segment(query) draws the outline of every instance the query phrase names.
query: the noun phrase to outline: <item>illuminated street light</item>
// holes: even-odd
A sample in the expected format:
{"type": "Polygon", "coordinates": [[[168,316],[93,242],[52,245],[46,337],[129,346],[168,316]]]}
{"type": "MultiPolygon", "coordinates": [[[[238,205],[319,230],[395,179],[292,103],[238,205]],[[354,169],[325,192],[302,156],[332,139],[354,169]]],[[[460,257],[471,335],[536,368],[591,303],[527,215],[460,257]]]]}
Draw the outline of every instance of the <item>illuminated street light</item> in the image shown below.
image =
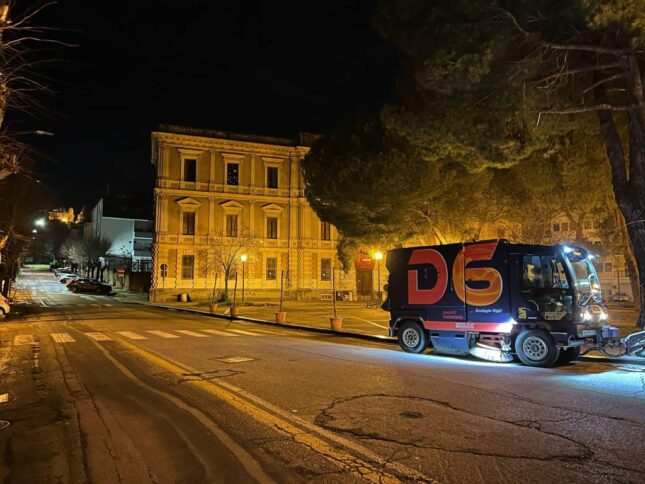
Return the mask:
{"type": "Polygon", "coordinates": [[[32,232],[33,233],[35,234],[38,233],[37,229],[33,229],[32,232]]]}
{"type": "Polygon", "coordinates": [[[35,221],[35,225],[39,227],[44,227],[46,222],[44,218],[40,218],[35,221]]]}
{"type": "Polygon", "coordinates": [[[378,294],[379,304],[382,300],[381,285],[380,266],[380,262],[383,258],[383,253],[379,251],[378,251],[374,253],[374,257],[377,261],[377,278],[378,294]]]}

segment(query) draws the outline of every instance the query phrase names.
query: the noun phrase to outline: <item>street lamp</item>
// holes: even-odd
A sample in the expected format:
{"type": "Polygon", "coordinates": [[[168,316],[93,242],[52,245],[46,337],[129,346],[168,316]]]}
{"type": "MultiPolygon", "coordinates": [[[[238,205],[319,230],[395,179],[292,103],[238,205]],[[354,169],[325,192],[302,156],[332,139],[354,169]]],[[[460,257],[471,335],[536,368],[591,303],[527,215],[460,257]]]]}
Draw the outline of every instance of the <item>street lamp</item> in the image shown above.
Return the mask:
{"type": "Polygon", "coordinates": [[[382,258],[383,260],[383,253],[379,251],[377,251],[374,255],[374,257],[377,261],[377,277],[378,283],[377,281],[378,292],[379,304],[382,300],[381,285],[380,266],[380,262],[382,258]]]}
{"type": "Polygon", "coordinates": [[[39,227],[44,227],[46,222],[44,218],[40,218],[36,220],[35,220],[34,224],[39,227]]]}
{"type": "Polygon", "coordinates": [[[245,264],[247,260],[247,255],[243,253],[240,257],[240,259],[242,263],[242,304],[244,304],[245,298],[245,264]]]}

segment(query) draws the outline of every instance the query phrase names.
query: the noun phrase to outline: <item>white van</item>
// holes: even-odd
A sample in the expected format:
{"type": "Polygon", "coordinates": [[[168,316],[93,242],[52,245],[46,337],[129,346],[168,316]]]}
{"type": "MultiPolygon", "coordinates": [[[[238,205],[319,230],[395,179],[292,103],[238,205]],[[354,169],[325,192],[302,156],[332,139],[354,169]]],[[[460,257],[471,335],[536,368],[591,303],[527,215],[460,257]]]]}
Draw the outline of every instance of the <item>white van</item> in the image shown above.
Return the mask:
{"type": "Polygon", "coordinates": [[[10,313],[10,305],[9,301],[4,295],[0,294],[0,316],[3,317],[10,313]]]}

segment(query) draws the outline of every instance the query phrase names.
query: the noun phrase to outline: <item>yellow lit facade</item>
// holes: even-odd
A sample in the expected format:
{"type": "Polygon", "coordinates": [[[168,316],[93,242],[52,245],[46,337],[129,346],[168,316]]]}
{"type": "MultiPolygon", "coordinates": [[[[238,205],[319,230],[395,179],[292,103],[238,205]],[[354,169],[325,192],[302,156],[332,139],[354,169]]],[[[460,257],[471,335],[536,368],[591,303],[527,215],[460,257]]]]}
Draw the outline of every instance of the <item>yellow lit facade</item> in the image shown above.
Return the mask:
{"type": "MultiPolygon", "coordinates": [[[[153,301],[177,300],[178,294],[188,293],[193,301],[205,301],[210,297],[216,273],[218,278],[217,289],[224,287],[222,270],[212,259],[211,250],[223,241],[235,245],[235,240],[252,235],[251,246],[238,251],[238,295],[241,288],[242,265],[240,256],[246,256],[243,267],[246,300],[276,299],[279,293],[281,274],[284,274],[285,298],[306,300],[322,300],[330,298],[332,292],[331,271],[339,266],[336,256],[337,233],[334,227],[321,222],[304,197],[304,184],[301,161],[309,149],[303,143],[281,138],[253,137],[231,133],[169,127],[152,133],[152,162],[156,168],[155,209],[155,234],[153,246],[153,273],[150,297],[153,301]]],[[[371,288],[356,288],[361,283],[377,288],[376,271],[364,269],[358,271],[353,268],[348,274],[335,270],[337,290],[365,293],[371,288]]],[[[234,280],[229,279],[229,289],[233,288],[234,280]]]]}

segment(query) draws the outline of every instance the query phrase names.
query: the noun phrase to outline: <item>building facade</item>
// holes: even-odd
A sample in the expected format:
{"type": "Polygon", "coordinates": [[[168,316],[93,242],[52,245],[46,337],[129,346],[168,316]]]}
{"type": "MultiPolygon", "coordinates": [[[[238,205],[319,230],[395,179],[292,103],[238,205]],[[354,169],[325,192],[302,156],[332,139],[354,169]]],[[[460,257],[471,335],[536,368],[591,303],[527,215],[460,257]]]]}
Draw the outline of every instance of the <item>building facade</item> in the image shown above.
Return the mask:
{"type": "Polygon", "coordinates": [[[311,300],[332,298],[332,271],[337,289],[352,298],[376,288],[378,283],[372,276],[375,267],[353,268],[347,274],[340,270],[336,255],[337,233],[335,228],[319,219],[306,200],[301,162],[308,150],[304,140],[251,136],[216,131],[196,130],[179,127],[166,127],[152,134],[152,163],[156,166],[155,211],[155,237],[153,247],[153,275],[150,299],[156,301],[176,300],[179,293],[188,293],[192,300],[206,300],[211,296],[217,276],[217,291],[224,287],[224,267],[216,260],[224,251],[235,259],[229,280],[229,289],[234,287],[234,276],[237,271],[238,295],[243,281],[246,299],[262,300],[278,298],[281,284],[286,298],[311,300]],[[357,281],[369,271],[370,277],[364,288],[357,287],[357,281]]]}
{"type": "Polygon", "coordinates": [[[152,259],[153,221],[146,217],[146,210],[140,206],[136,200],[126,198],[110,197],[105,197],[100,199],[91,211],[91,220],[87,225],[85,237],[108,240],[112,243],[107,253],[110,260],[109,268],[114,269],[122,265],[132,272],[151,272],[152,259]]]}

